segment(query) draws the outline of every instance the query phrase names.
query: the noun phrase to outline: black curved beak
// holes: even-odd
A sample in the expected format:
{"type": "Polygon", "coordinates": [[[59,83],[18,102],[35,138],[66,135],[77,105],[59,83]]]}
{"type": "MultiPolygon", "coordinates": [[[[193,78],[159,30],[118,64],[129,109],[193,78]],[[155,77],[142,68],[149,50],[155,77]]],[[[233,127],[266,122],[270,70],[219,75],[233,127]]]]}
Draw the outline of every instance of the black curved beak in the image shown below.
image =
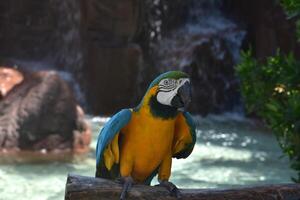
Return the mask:
{"type": "Polygon", "coordinates": [[[187,82],[179,88],[176,96],[172,99],[171,104],[173,106],[177,108],[181,108],[186,109],[191,101],[192,92],[191,91],[191,84],[188,82],[187,82]]]}

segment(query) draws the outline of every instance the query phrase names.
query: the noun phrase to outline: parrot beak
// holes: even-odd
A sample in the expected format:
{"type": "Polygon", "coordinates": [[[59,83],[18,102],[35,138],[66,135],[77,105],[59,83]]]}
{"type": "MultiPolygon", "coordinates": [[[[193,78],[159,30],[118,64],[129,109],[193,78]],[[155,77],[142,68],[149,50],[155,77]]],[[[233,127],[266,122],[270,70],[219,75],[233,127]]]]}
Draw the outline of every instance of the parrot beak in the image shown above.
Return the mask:
{"type": "Polygon", "coordinates": [[[185,82],[178,90],[177,95],[172,99],[171,104],[171,105],[179,109],[184,111],[188,106],[191,101],[192,92],[191,91],[191,84],[189,82],[185,82]]]}

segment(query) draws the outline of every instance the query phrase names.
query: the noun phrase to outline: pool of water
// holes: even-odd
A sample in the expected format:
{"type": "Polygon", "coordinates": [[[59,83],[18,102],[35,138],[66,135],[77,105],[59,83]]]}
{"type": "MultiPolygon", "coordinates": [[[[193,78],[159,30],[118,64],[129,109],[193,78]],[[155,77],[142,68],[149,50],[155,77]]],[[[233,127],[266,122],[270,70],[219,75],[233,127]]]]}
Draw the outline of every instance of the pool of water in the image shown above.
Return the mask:
{"type": "MultiPolygon", "coordinates": [[[[227,188],[238,187],[248,185],[257,185],[273,183],[287,183],[291,182],[290,177],[294,176],[295,172],[289,168],[289,163],[287,158],[283,156],[275,138],[272,134],[265,129],[259,127],[253,122],[238,115],[232,114],[224,114],[217,116],[211,115],[205,118],[195,117],[197,124],[197,143],[193,152],[189,158],[180,160],[174,159],[173,163],[171,180],[180,187],[187,188],[227,188]]],[[[93,141],[91,145],[91,152],[84,157],[80,156],[69,162],[44,162],[40,163],[36,162],[32,163],[12,162],[0,164],[0,200],[14,200],[19,199],[42,200],[59,200],[63,199],[66,179],[68,173],[73,173],[90,176],[94,176],[95,170],[95,156],[96,138],[101,127],[108,118],[91,117],[87,117],[93,128],[93,141]]],[[[158,183],[154,179],[153,184],[158,183]]]]}

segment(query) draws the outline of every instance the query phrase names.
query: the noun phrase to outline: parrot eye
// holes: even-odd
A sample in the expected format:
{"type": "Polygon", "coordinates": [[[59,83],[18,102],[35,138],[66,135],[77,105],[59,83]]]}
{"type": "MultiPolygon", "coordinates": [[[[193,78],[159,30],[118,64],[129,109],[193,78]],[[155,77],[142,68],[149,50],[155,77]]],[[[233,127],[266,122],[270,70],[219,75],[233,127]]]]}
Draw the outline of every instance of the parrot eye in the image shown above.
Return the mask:
{"type": "Polygon", "coordinates": [[[169,83],[169,80],[164,80],[163,84],[166,85],[170,84],[169,83]]]}

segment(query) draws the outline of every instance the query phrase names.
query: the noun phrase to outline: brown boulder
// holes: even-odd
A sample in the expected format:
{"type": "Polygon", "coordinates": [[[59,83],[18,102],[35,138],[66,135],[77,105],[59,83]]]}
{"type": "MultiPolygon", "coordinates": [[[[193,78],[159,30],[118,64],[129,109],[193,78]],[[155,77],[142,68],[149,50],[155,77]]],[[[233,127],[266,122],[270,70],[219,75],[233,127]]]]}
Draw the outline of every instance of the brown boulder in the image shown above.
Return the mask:
{"type": "Polygon", "coordinates": [[[2,67],[0,65],[0,100],[5,96],[6,96],[9,91],[13,89],[16,85],[22,82],[24,78],[22,74],[18,71],[12,68],[2,67]]]}
{"type": "Polygon", "coordinates": [[[76,150],[74,143],[81,143],[87,148],[90,141],[90,131],[83,119],[83,114],[80,115],[72,92],[66,82],[61,79],[55,72],[49,71],[43,71],[30,74],[26,74],[23,83],[18,86],[3,99],[0,103],[0,150],[11,150],[15,149],[28,150],[41,150],[46,151],[69,150],[76,150]]]}
{"type": "Polygon", "coordinates": [[[76,123],[77,130],[73,131],[73,148],[77,153],[85,152],[89,149],[89,145],[92,139],[92,134],[91,129],[87,123],[84,118],[85,116],[83,109],[78,105],[76,107],[77,114],[77,118],[76,123]]]}

